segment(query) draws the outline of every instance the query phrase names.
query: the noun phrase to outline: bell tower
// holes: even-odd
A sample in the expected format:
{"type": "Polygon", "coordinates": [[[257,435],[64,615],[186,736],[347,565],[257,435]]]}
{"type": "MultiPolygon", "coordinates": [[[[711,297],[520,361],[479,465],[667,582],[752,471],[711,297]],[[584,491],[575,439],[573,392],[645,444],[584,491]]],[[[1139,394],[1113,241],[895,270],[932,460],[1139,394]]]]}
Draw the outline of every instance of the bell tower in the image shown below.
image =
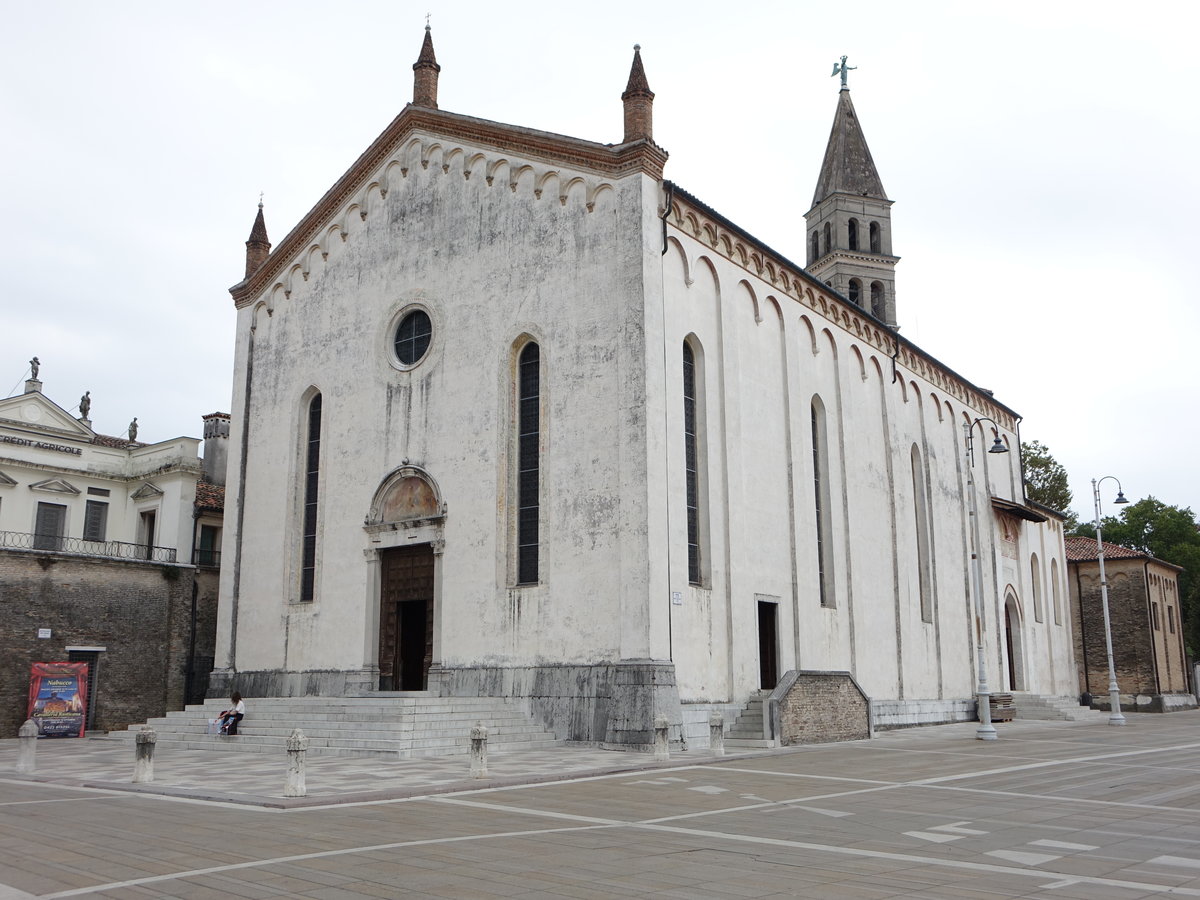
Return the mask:
{"type": "Polygon", "coordinates": [[[807,223],[807,270],[812,274],[892,328],[897,328],[894,269],[899,257],[892,255],[890,208],[893,202],[887,198],[853,105],[847,81],[846,56],[832,73],[843,77],[836,112],[810,211],[804,215],[807,223]]]}

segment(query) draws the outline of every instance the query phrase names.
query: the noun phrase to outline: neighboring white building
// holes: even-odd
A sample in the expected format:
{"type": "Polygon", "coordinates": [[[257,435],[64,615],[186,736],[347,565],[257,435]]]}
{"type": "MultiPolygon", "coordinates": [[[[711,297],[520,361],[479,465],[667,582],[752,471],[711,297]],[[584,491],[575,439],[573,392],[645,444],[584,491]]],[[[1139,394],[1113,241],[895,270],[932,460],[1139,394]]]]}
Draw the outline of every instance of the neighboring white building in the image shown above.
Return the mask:
{"type": "Polygon", "coordinates": [[[85,413],[78,418],[45,396],[36,371],[21,394],[0,400],[0,732],[12,735],[25,718],[30,662],[78,661],[90,664],[89,728],[114,729],[161,714],[203,696],[211,663],[220,547],[223,468],[228,414],[206,416],[205,460],[199,457],[200,440],[186,436],[149,444],[136,440],[136,431],[119,438],[96,433],[85,413]]]}
{"type": "Polygon", "coordinates": [[[889,204],[844,91],[809,224],[796,230],[814,268],[858,291],[853,302],[662,177],[667,154],[652,141],[651,94],[637,52],[625,95],[625,140],[612,146],[439,111],[436,63],[427,30],[410,103],[272,253],[260,210],[247,249],[246,279],[231,289],[238,311],[228,510],[213,695],[341,694],[396,689],[525,697],[561,737],[642,746],[657,713],[697,738],[710,709],[737,706],[790,671],[849,671],[872,699],[880,724],[963,719],[973,708],[976,655],[962,425],[974,423],[977,500],[981,514],[985,653],[993,686],[1066,696],[1076,691],[1069,617],[1044,599],[1065,597],[1065,565],[1060,521],[1023,502],[1016,413],[897,334],[889,204]],[[1013,453],[987,454],[996,436],[1013,453]]]}
{"type": "Polygon", "coordinates": [[[181,437],[151,444],[95,433],[87,416],[76,418],[44,395],[38,379],[30,379],[23,394],[0,400],[0,529],[8,535],[0,547],[75,551],[126,558],[190,564],[195,486],[202,472],[198,438],[181,437]]]}

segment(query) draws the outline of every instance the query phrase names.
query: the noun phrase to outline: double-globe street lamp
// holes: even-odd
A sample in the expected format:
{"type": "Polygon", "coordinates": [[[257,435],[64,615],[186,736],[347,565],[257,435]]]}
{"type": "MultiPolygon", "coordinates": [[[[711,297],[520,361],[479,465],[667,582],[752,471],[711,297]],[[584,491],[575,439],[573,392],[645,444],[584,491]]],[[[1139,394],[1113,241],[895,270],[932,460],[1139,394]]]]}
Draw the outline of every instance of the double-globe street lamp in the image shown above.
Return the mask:
{"type": "Polygon", "coordinates": [[[988,453],[1005,453],[1009,450],[999,436],[999,424],[989,417],[979,417],[970,423],[964,422],[966,484],[971,532],[971,568],[975,605],[975,626],[977,649],[977,710],[979,725],[976,731],[976,738],[982,740],[997,740],[997,733],[991,721],[990,692],[988,685],[983,631],[984,615],[982,571],[980,558],[981,546],[974,478],[973,428],[983,422],[991,422],[996,429],[992,446],[988,449],[988,453]]]}
{"type": "Polygon", "coordinates": [[[1113,504],[1125,504],[1129,502],[1124,495],[1120,481],[1114,476],[1109,475],[1098,479],[1092,479],[1095,519],[1094,518],[1099,568],[1101,593],[1109,679],[1110,716],[1107,724],[1115,726],[1124,726],[1126,721],[1120,710],[1120,700],[1114,662],[1104,553],[1101,525],[1101,502],[1099,486],[1105,480],[1111,479],[1117,482],[1118,492],[1113,504]]]}

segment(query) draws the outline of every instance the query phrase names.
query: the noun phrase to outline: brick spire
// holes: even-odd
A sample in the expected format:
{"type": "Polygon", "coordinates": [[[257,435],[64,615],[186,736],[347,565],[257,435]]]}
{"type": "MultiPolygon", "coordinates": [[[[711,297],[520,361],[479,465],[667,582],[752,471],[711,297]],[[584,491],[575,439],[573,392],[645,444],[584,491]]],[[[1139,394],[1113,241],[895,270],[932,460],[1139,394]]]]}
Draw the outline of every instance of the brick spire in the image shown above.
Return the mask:
{"type": "Polygon", "coordinates": [[[263,204],[260,198],[257,213],[250,236],[246,243],[246,265],[245,278],[249,278],[265,261],[269,255],[271,248],[271,244],[268,239],[263,212],[263,204]]]}
{"type": "Polygon", "coordinates": [[[652,141],[652,107],[654,96],[648,85],[640,54],[640,45],[635,44],[632,64],[626,89],[622,96],[624,111],[624,144],[641,140],[652,141]]]}
{"type": "Polygon", "coordinates": [[[432,42],[430,25],[426,24],[424,39],[418,60],[413,66],[414,78],[413,105],[437,109],[438,74],[441,68],[436,59],[432,42]]]}

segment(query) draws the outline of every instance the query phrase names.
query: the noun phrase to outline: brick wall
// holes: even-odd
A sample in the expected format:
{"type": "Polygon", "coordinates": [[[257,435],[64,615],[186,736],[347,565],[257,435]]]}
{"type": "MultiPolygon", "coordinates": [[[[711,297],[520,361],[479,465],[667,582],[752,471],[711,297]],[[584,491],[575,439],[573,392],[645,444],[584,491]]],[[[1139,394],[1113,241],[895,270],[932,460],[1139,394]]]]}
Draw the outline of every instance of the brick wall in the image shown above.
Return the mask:
{"type": "MultiPolygon", "coordinates": [[[[1143,560],[1105,560],[1107,578],[1114,663],[1118,686],[1122,694],[1158,694],[1156,681],[1143,560]]],[[[1103,611],[1098,562],[1078,562],[1070,564],[1071,611],[1076,643],[1076,659],[1079,672],[1080,690],[1106,696],[1109,684],[1103,611]]]]}
{"type": "Polygon", "coordinates": [[[782,745],[866,739],[870,737],[869,702],[847,672],[796,672],[788,674],[772,696],[772,706],[778,701],[777,712],[773,709],[771,714],[775,719],[776,734],[782,745]]]}
{"type": "Polygon", "coordinates": [[[12,737],[25,719],[30,663],[37,661],[67,661],[67,646],[104,646],[98,665],[93,727],[102,730],[119,729],[182,706],[191,636],[191,611],[194,568],[143,562],[99,559],[41,552],[0,550],[0,737],[12,737]],[[51,639],[38,639],[39,628],[51,628],[51,639]]]}

